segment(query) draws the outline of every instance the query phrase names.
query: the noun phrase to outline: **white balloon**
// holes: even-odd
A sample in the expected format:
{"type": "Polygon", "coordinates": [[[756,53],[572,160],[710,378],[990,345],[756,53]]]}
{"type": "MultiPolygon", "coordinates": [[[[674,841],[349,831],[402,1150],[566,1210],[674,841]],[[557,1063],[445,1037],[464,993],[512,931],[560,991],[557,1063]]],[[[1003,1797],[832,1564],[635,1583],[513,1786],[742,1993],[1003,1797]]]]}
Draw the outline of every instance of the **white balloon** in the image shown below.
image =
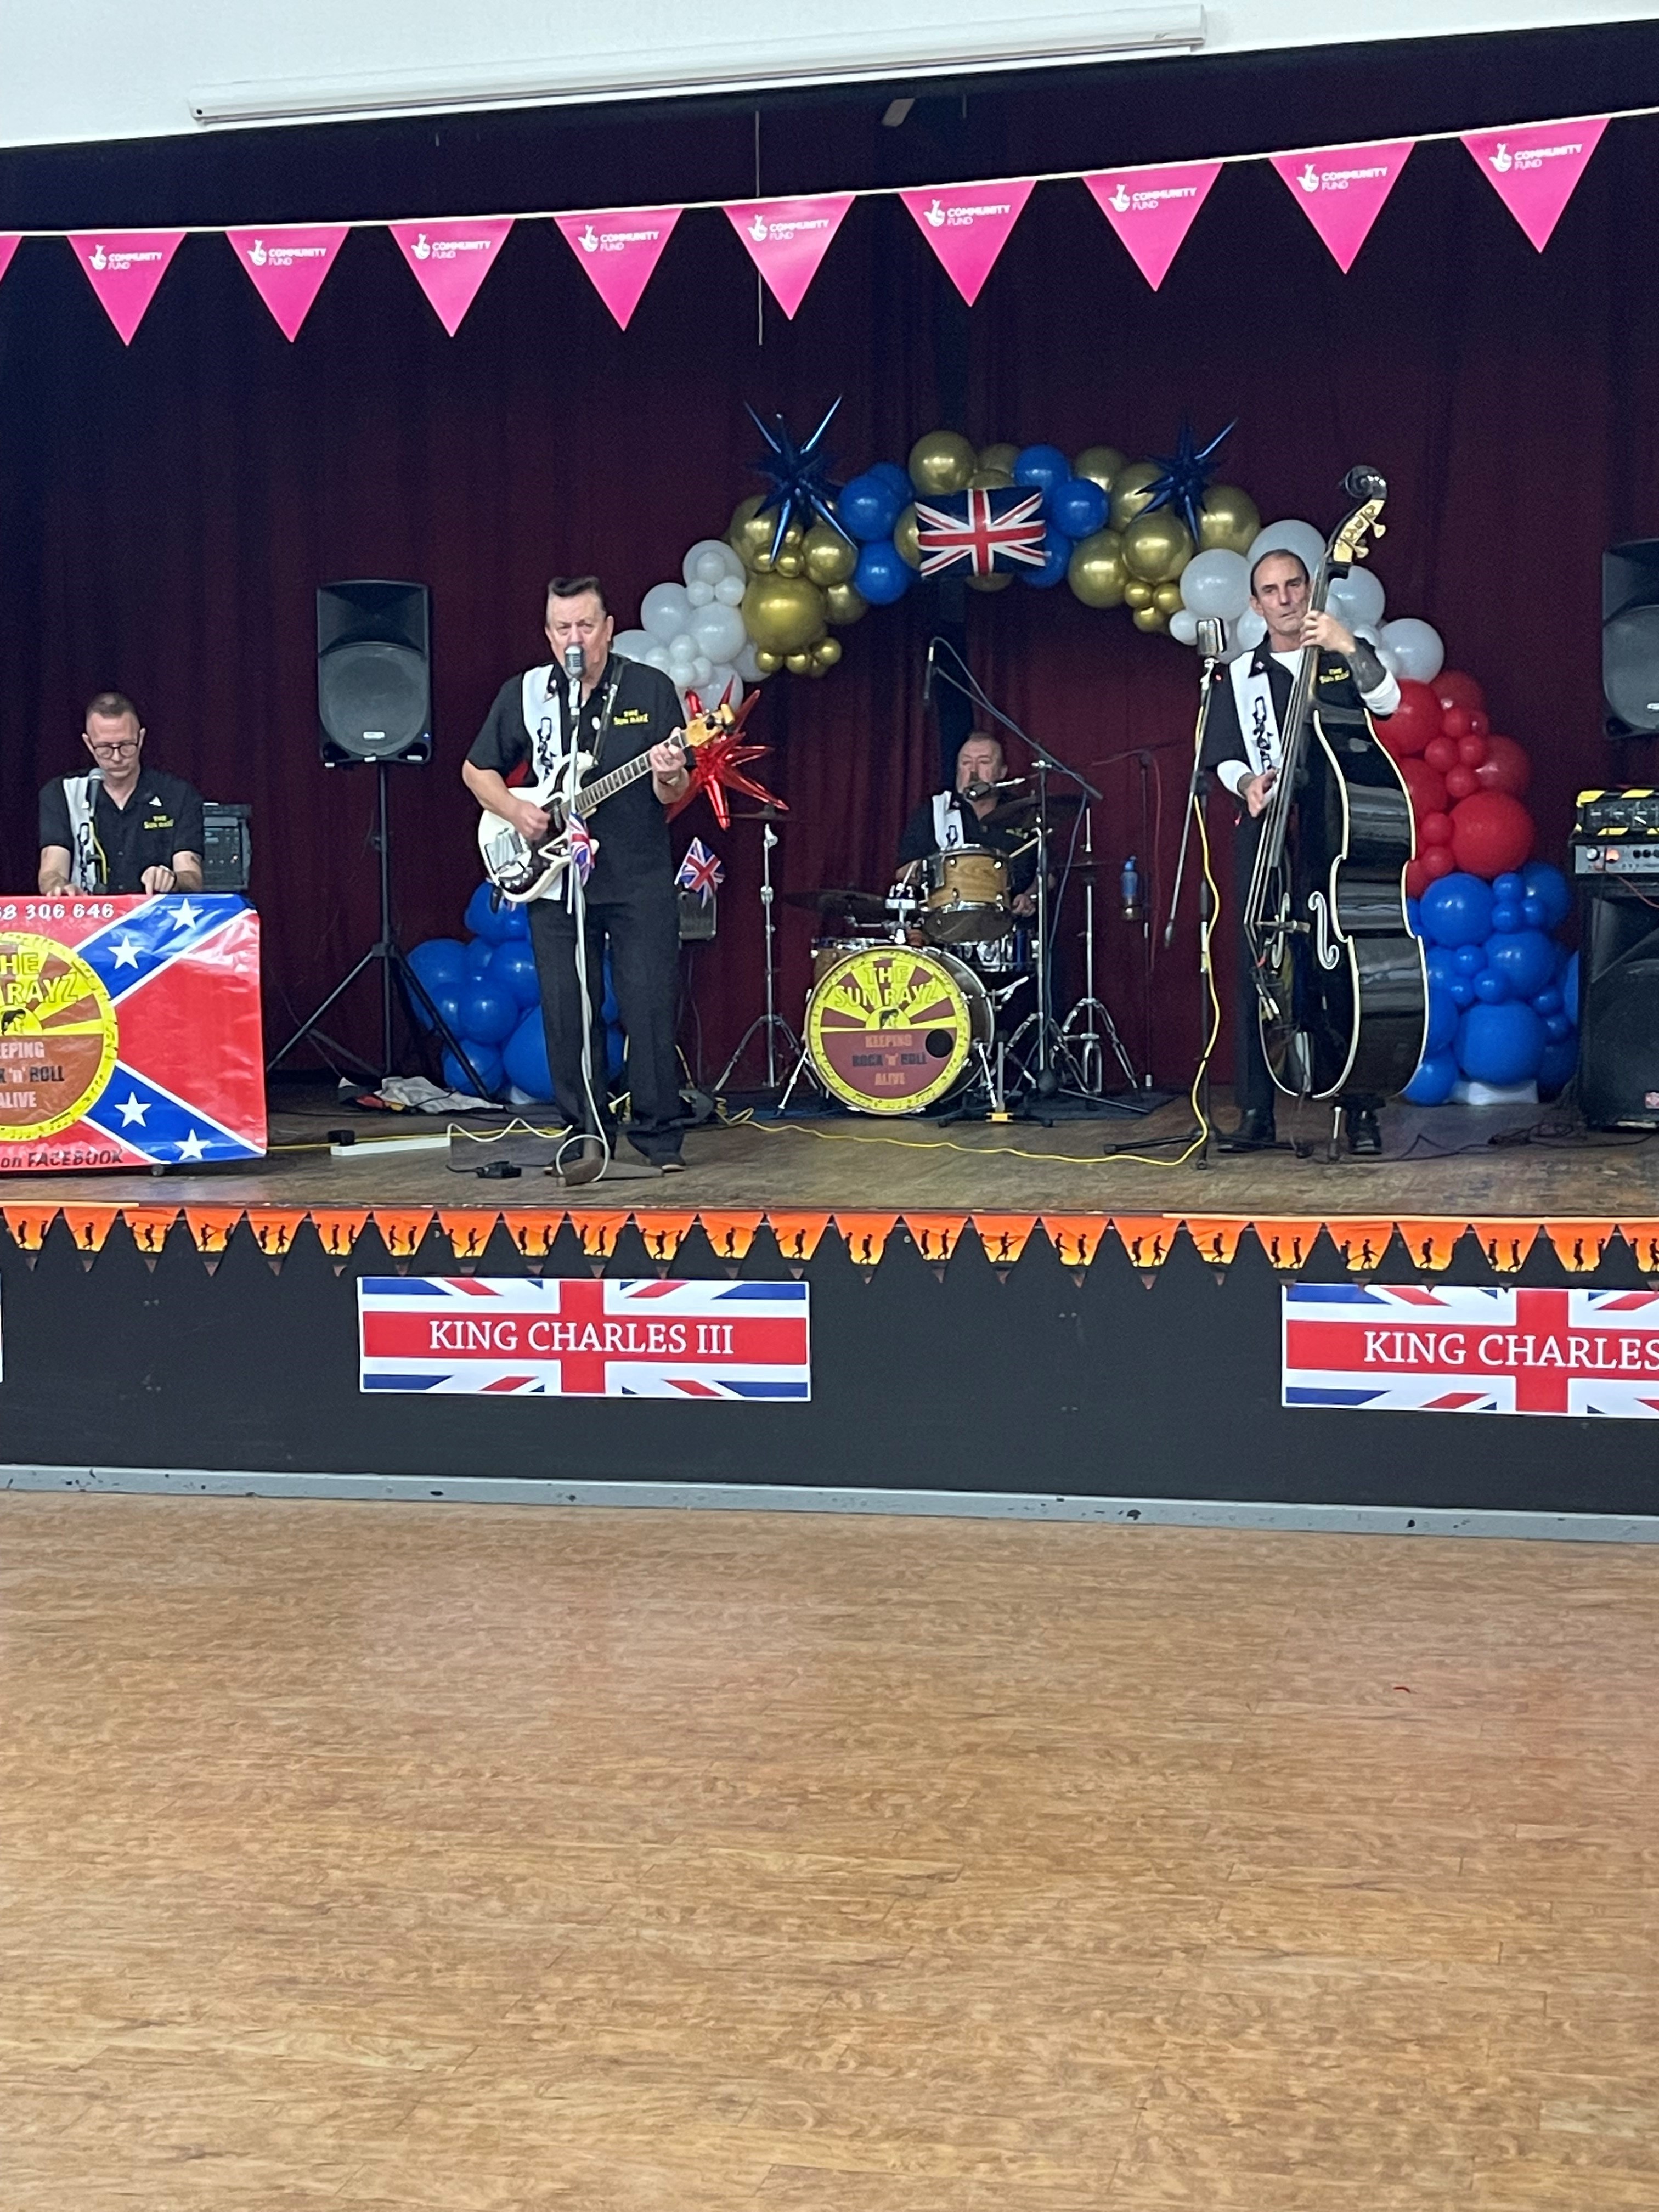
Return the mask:
{"type": "Polygon", "coordinates": [[[714,599],[720,604],[732,607],[739,607],[745,592],[746,582],[743,576],[732,577],[728,575],[714,587],[714,599]]]}
{"type": "Polygon", "coordinates": [[[689,661],[696,657],[697,648],[696,640],[690,629],[690,617],[688,613],[687,623],[667,640],[670,656],[674,660],[689,661]]]}
{"type": "Polygon", "coordinates": [[[1386,645],[1379,645],[1376,649],[1378,659],[1386,671],[1397,678],[1403,672],[1398,654],[1386,645]]]}
{"type": "Polygon", "coordinates": [[[732,607],[713,603],[698,610],[692,617],[689,629],[698,650],[714,662],[729,664],[742,648],[746,634],[741,614],[732,607]]]}
{"type": "Polygon", "coordinates": [[[1252,651],[1263,641],[1267,635],[1265,618],[1252,607],[1246,610],[1231,628],[1231,647],[1236,650],[1252,651]]]}
{"type": "Polygon", "coordinates": [[[1384,590],[1378,579],[1368,570],[1355,566],[1346,577],[1333,578],[1328,593],[1328,606],[1352,629],[1357,622],[1373,625],[1381,622],[1385,603],[1384,590]]]}
{"type": "Polygon", "coordinates": [[[1246,556],[1247,566],[1251,569],[1267,551],[1286,550],[1296,553],[1311,574],[1325,555],[1325,540],[1320,532],[1307,521],[1291,519],[1272,524],[1258,533],[1246,556]]]}
{"type": "Polygon", "coordinates": [[[714,588],[708,582],[699,580],[691,582],[686,587],[687,599],[693,610],[702,608],[710,604],[714,598],[714,588]]]}
{"type": "Polygon", "coordinates": [[[713,665],[706,654],[700,653],[694,657],[692,664],[693,675],[699,684],[706,684],[712,673],[713,665]]]}
{"type": "Polygon", "coordinates": [[[745,687],[733,666],[717,664],[711,669],[705,701],[707,706],[718,706],[723,701],[734,708],[741,702],[745,687]]]}
{"type": "Polygon", "coordinates": [[[652,648],[659,643],[649,632],[641,628],[617,632],[612,640],[612,650],[623,658],[639,662],[650,663],[652,648]]]}
{"type": "Polygon", "coordinates": [[[732,664],[738,674],[745,684],[757,684],[766,679],[755,663],[756,647],[752,640],[746,639],[744,645],[732,664]]]}
{"type": "Polygon", "coordinates": [[[1249,602],[1249,567],[1243,556],[1226,549],[1215,549],[1197,554],[1182,572],[1180,581],[1184,608],[1196,616],[1217,617],[1231,623],[1243,614],[1249,602]]]}
{"type": "Polygon", "coordinates": [[[659,641],[653,640],[649,649],[643,657],[647,664],[666,674],[670,663],[670,659],[666,647],[659,641]]]}
{"type": "Polygon", "coordinates": [[[1179,643],[1191,647],[1196,644],[1198,616],[1188,608],[1183,607],[1170,616],[1169,623],[1169,635],[1179,643]]]}
{"type": "Polygon", "coordinates": [[[684,630],[691,611],[688,595],[682,584],[664,581],[645,592],[641,609],[641,624],[647,631],[667,643],[684,630]]]}
{"type": "Polygon", "coordinates": [[[727,544],[713,538],[698,541],[686,551],[681,573],[687,586],[701,581],[713,586],[726,577],[740,577],[744,573],[741,559],[727,544]]]}
{"type": "Polygon", "coordinates": [[[1388,622],[1381,632],[1380,643],[1397,657],[1400,674],[1415,680],[1431,684],[1444,665],[1444,647],[1439,634],[1429,623],[1417,618],[1405,617],[1388,622]]]}

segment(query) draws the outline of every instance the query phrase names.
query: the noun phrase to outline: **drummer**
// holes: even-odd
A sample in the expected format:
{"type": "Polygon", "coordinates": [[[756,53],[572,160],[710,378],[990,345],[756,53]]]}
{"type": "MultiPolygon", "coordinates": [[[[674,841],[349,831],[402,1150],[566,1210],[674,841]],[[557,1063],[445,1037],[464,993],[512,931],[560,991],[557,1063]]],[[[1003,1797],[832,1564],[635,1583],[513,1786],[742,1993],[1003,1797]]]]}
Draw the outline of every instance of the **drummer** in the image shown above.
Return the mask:
{"type": "Polygon", "coordinates": [[[1007,860],[1014,912],[1025,916],[1034,911],[1035,854],[1029,828],[1018,830],[988,820],[1006,795],[996,787],[1006,776],[1006,757],[1000,742],[988,732],[973,731],[957,752],[953,788],[937,792],[917,806],[906,823],[898,851],[901,882],[912,879],[922,862],[935,853],[972,847],[1000,853],[1007,860]]]}

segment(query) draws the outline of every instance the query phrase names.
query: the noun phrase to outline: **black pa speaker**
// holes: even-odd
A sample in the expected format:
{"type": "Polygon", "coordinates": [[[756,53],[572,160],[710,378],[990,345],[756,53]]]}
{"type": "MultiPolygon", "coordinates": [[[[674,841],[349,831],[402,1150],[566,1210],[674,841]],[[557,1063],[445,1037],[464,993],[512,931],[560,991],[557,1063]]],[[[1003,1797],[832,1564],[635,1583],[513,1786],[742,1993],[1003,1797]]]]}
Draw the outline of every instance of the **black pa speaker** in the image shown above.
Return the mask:
{"type": "Polygon", "coordinates": [[[323,757],[330,766],[393,760],[418,763],[428,760],[432,748],[430,701],[430,598],[425,585],[379,580],[355,580],[321,586],[317,590],[317,681],[323,757]]]}
{"type": "Polygon", "coordinates": [[[1593,1127],[1634,1126],[1659,1128],[1659,910],[1632,885],[1605,879],[1583,883],[1578,1097],[1585,1121],[1593,1127]]]}
{"type": "Polygon", "coordinates": [[[1611,712],[1610,735],[1632,735],[1659,732],[1659,539],[1647,539],[1609,548],[1603,553],[1602,602],[1603,625],[1602,662],[1604,697],[1611,712]]]}

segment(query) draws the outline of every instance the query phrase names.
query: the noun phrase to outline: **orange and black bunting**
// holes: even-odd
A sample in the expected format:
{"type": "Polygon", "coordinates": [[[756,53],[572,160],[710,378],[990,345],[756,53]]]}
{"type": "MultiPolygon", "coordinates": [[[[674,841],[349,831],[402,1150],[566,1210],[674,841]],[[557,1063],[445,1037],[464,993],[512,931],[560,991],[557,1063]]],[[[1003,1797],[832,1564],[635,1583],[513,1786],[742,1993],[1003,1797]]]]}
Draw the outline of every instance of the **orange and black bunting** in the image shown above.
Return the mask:
{"type": "Polygon", "coordinates": [[[969,1218],[987,1256],[998,1267],[1017,1264],[1036,1224],[1036,1215],[996,1212],[981,1212],[976,1210],[969,1218]]]}
{"type": "Polygon", "coordinates": [[[629,1209],[598,1211],[573,1209],[569,1217],[579,1235],[583,1251],[590,1260],[608,1260],[615,1251],[619,1236],[632,1217],[629,1209]]]}
{"type": "Polygon", "coordinates": [[[1346,1217],[1323,1224],[1341,1260],[1352,1273],[1371,1274],[1380,1267],[1392,1241],[1394,1227],[1392,1218],[1352,1218],[1346,1217]]]}
{"type": "Polygon", "coordinates": [[[549,1257],[568,1216],[562,1210],[552,1212],[515,1212],[503,1217],[514,1244],[523,1256],[531,1260],[549,1257]]]}
{"type": "Polygon", "coordinates": [[[672,1262],[684,1239],[696,1224],[698,1218],[695,1212],[671,1212],[653,1208],[635,1217],[651,1261],[662,1267],[672,1262]]]}
{"type": "Polygon", "coordinates": [[[1618,1223],[1609,1220],[1583,1219],[1545,1224],[1545,1231],[1563,1267],[1573,1273],[1589,1273],[1600,1266],[1606,1246],[1618,1232],[1618,1223]]]}
{"type": "Polygon", "coordinates": [[[136,1249],[143,1256],[150,1259],[159,1256],[165,1246],[167,1236],[180,1217],[182,1208],[176,1205],[170,1206],[125,1206],[120,1212],[136,1249]]]}
{"type": "Polygon", "coordinates": [[[1287,1273],[1297,1271],[1307,1265],[1322,1230],[1328,1225],[1319,1218],[1293,1218],[1279,1219],[1254,1219],[1250,1224],[1256,1240],[1271,1266],[1277,1271],[1287,1273]]]}
{"type": "MultiPolygon", "coordinates": [[[[751,1222],[750,1234],[764,1222],[770,1227],[784,1261],[797,1265],[811,1259],[827,1229],[830,1218],[828,1212],[788,1210],[744,1217],[751,1222]]],[[[738,1217],[721,1216],[723,1221],[738,1217]]]]}
{"type": "Polygon", "coordinates": [[[309,1210],[313,1228],[325,1255],[332,1259],[343,1261],[349,1257],[368,1221],[368,1209],[319,1209],[314,1207],[309,1210]]]}
{"type": "Polygon", "coordinates": [[[1487,1261],[1497,1273],[1518,1273],[1528,1255],[1540,1231],[1536,1224],[1516,1218],[1478,1220],[1469,1224],[1487,1261]]]}
{"type": "Polygon", "coordinates": [[[756,1212],[731,1212],[700,1210],[697,1217],[715,1257],[724,1261],[737,1261],[746,1256],[757,1231],[765,1217],[756,1212]]]}
{"type": "Polygon", "coordinates": [[[371,1209],[374,1223],[391,1258],[410,1258],[416,1255],[426,1234],[438,1218],[434,1209],[403,1209],[376,1206],[371,1209]]]}
{"type": "Polygon", "coordinates": [[[91,1206],[67,1206],[63,1208],[64,1217],[71,1231],[76,1249],[85,1255],[101,1251],[120,1209],[112,1205],[91,1206]]]}
{"type": "Polygon", "coordinates": [[[1062,1266],[1073,1269],[1086,1268],[1092,1261],[1110,1224],[1106,1216],[1045,1212],[1041,1217],[1042,1224],[1062,1266]]]}
{"type": "Polygon", "coordinates": [[[966,1216],[931,1212],[921,1212],[906,1210],[901,1218],[921,1257],[935,1262],[950,1259],[967,1225],[966,1216]]]}
{"type": "Polygon", "coordinates": [[[1113,1215],[1110,1224],[1132,1265],[1139,1271],[1161,1267],[1169,1255],[1179,1220],[1178,1217],[1162,1215],[1139,1216],[1113,1215]]]}
{"type": "Polygon", "coordinates": [[[224,1252],[233,1231],[244,1216],[241,1206],[190,1206],[185,1210],[185,1222],[198,1252],[205,1257],[217,1257],[224,1252]]]}
{"type": "Polygon", "coordinates": [[[7,1206],[3,1209],[4,1220],[14,1242],[20,1249],[27,1253],[38,1253],[44,1243],[46,1233],[59,1211],[55,1204],[49,1206],[7,1206]]]}
{"type": "Polygon", "coordinates": [[[457,1261],[475,1261],[482,1257],[501,1215],[498,1209],[440,1209],[437,1218],[447,1234],[457,1261]]]}
{"type": "Polygon", "coordinates": [[[845,1212],[836,1210],[833,1218],[854,1263],[866,1267],[878,1265],[898,1218],[896,1212],[845,1212]]]}
{"type": "Polygon", "coordinates": [[[1465,1224],[1460,1220],[1441,1218],[1396,1218],[1395,1224],[1414,1266],[1423,1272],[1440,1273],[1449,1266],[1456,1245],[1464,1232],[1465,1224]]]}
{"type": "Polygon", "coordinates": [[[1212,1267],[1231,1266],[1242,1236],[1249,1224],[1246,1217],[1184,1216],[1183,1220],[1187,1231],[1200,1255],[1212,1267]]]}
{"type": "Polygon", "coordinates": [[[245,1217],[259,1250],[270,1260],[286,1256],[299,1231],[308,1217],[307,1208],[248,1207],[245,1217]]]}

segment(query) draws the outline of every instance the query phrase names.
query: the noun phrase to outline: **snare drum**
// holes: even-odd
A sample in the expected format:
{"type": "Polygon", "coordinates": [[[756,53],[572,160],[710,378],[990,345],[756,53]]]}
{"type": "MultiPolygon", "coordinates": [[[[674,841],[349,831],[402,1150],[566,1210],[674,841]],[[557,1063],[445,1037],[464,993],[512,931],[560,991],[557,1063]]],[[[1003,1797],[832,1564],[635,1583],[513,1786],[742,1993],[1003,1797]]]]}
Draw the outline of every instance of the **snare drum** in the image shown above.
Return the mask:
{"type": "Polygon", "coordinates": [[[968,1076],[976,1047],[989,1047],[994,1027],[990,1000],[981,981],[963,961],[947,953],[887,943],[843,945],[840,955],[817,972],[806,1012],[804,1037],[810,1061],[826,1092],[857,1112],[890,1115],[918,1113],[944,1097],[968,1076]]]}
{"type": "Polygon", "coordinates": [[[920,926],[930,944],[950,945],[978,942],[1000,936],[1013,927],[1006,860],[990,848],[966,846],[933,853],[922,864],[926,890],[920,926]]]}

